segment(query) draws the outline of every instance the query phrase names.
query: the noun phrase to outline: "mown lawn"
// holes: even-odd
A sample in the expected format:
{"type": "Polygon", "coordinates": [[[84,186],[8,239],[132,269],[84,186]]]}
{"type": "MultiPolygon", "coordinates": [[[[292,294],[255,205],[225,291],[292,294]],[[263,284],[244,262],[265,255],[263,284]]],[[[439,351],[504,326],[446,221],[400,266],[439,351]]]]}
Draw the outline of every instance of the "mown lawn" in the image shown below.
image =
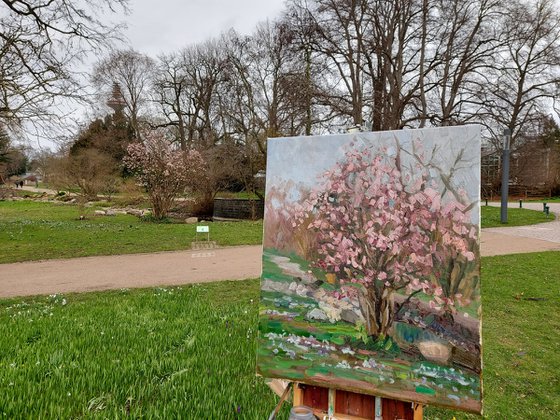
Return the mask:
{"type": "Polygon", "coordinates": [[[487,206],[481,206],[481,224],[482,228],[495,227],[520,226],[541,223],[548,222],[554,220],[554,216],[551,212],[548,217],[542,211],[514,208],[508,208],[508,223],[504,224],[501,223],[500,213],[501,209],[499,207],[487,206]]]}
{"type": "MultiPolygon", "coordinates": [[[[172,223],[159,223],[143,222],[137,217],[129,215],[105,216],[90,216],[85,220],[77,220],[81,210],[75,205],[25,201],[0,201],[0,263],[59,258],[66,258],[97,255],[106,255],[190,249],[190,245],[197,235],[195,225],[172,223]]],[[[254,244],[261,244],[262,232],[262,221],[244,221],[242,222],[220,222],[210,223],[210,239],[223,246],[254,244]]]]}
{"type": "Polygon", "coordinates": [[[560,202],[560,196],[554,196],[556,197],[551,197],[539,199],[532,199],[522,200],[525,202],[540,202],[540,203],[544,202],[549,203],[554,202],[560,202]]]}
{"type": "MultiPolygon", "coordinates": [[[[93,216],[94,209],[89,209],[89,217],[85,220],[77,220],[82,211],[76,205],[40,202],[25,200],[23,201],[0,201],[0,264],[3,263],[58,258],[67,258],[98,255],[109,255],[189,249],[191,243],[195,238],[195,226],[177,223],[159,223],[143,222],[137,217],[128,215],[106,216],[93,216]]],[[[261,244],[262,239],[262,221],[244,221],[242,222],[220,222],[210,223],[211,239],[217,241],[220,246],[261,244]]],[[[541,212],[523,209],[509,209],[509,222],[506,226],[514,226],[550,221],[541,212]]],[[[482,206],[482,227],[505,226],[500,223],[499,208],[482,206]]]]}
{"type": "MultiPolygon", "coordinates": [[[[265,419],[274,407],[276,399],[260,378],[255,377],[255,351],[259,287],[257,279],[237,282],[224,282],[165,289],[161,288],[0,300],[0,418],[122,418],[129,415],[133,418],[265,419]]],[[[483,312],[485,419],[553,419],[560,410],[560,299],[559,292],[560,252],[483,258],[483,312]]],[[[473,419],[479,417],[428,407],[425,419],[473,419]]]]}

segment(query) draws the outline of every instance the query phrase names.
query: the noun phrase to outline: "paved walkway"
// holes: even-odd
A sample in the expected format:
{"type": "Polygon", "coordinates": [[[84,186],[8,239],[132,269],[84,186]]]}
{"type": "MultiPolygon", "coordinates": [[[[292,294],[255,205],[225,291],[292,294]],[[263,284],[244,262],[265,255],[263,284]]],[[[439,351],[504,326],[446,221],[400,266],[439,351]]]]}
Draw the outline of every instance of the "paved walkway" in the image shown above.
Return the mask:
{"type": "MultiPolygon", "coordinates": [[[[491,256],[533,252],[556,251],[560,251],[560,243],[531,237],[525,237],[507,229],[515,229],[513,228],[492,228],[490,229],[483,229],[481,237],[481,252],[482,256],[491,256]]],[[[522,233],[526,233],[524,230],[522,233]]]]}
{"type": "MultiPolygon", "coordinates": [[[[482,235],[482,245],[483,255],[495,255],[526,252],[531,252],[551,250],[560,250],[560,203],[549,203],[550,211],[556,215],[556,220],[551,222],[534,225],[514,227],[500,227],[484,229],[482,235]]],[[[523,208],[542,211],[543,207],[542,203],[523,203],[523,208]]],[[[507,204],[509,208],[518,208],[519,204],[516,202],[507,204]]],[[[500,203],[493,202],[488,204],[499,207],[500,203]]]]}
{"type": "MultiPolygon", "coordinates": [[[[201,251],[185,251],[109,256],[103,256],[7,264],[0,264],[0,297],[91,291],[136,287],[144,287],[182,284],[215,281],[227,279],[236,280],[259,277],[261,272],[261,246],[243,246],[201,251]]],[[[556,250],[560,252],[560,221],[529,226],[483,229],[481,240],[481,254],[485,256],[556,250]]],[[[523,206],[529,208],[542,209],[542,203],[527,204],[523,206]]],[[[560,213],[560,203],[555,203],[550,205],[553,212],[560,213]]]]}
{"type": "Polygon", "coordinates": [[[260,276],[262,246],[231,247],[211,250],[168,252],[111,256],[103,256],[4,264],[0,264],[0,297],[9,297],[29,295],[91,291],[138,287],[167,286],[223,280],[241,280],[260,276]]]}

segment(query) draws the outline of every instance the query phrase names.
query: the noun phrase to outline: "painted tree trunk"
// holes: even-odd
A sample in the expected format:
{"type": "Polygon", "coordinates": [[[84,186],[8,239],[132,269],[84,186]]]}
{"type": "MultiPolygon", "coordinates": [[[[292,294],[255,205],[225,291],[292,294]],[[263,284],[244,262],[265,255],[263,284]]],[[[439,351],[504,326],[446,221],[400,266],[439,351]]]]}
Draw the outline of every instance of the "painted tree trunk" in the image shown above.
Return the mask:
{"type": "Polygon", "coordinates": [[[365,288],[359,297],[360,307],[363,316],[366,321],[366,331],[369,337],[385,337],[390,335],[394,318],[394,301],[393,290],[386,288],[380,288],[372,286],[365,288]]]}

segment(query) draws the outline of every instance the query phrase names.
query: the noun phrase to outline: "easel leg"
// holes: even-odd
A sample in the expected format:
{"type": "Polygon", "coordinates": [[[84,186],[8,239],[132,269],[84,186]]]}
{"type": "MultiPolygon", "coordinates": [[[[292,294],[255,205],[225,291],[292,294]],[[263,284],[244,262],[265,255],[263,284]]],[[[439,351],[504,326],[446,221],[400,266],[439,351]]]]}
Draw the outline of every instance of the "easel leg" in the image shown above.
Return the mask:
{"type": "Polygon", "coordinates": [[[382,398],[380,397],[375,397],[375,420],[383,420],[383,416],[382,407],[383,403],[382,402],[382,398]]]}
{"type": "Polygon", "coordinates": [[[334,417],[335,413],[336,399],[336,390],[331,388],[329,388],[328,399],[328,414],[329,418],[334,417]]]}
{"type": "Polygon", "coordinates": [[[282,394],[278,403],[274,410],[269,417],[268,420],[275,420],[277,415],[281,408],[283,403],[289,395],[290,389],[293,385],[293,384],[294,383],[290,382],[282,394]]]}
{"type": "Polygon", "coordinates": [[[413,409],[414,415],[413,419],[416,420],[422,420],[423,418],[423,405],[417,403],[413,403],[413,409]]]}
{"type": "Polygon", "coordinates": [[[303,390],[299,387],[299,383],[295,382],[293,388],[294,392],[293,397],[293,406],[299,406],[303,405],[303,390]]]}

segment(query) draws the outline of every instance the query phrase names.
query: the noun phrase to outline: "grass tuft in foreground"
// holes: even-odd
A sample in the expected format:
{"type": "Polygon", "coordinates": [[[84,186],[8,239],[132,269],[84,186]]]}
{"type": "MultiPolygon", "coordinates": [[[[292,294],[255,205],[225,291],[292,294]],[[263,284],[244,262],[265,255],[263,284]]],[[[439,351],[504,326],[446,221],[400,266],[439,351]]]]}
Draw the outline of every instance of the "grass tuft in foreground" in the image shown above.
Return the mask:
{"type": "Polygon", "coordinates": [[[177,288],[163,288],[43,297],[0,302],[0,384],[0,418],[79,418],[83,417],[122,418],[126,416],[151,418],[250,419],[265,419],[276,405],[276,399],[262,379],[255,375],[255,339],[257,319],[257,280],[241,282],[226,282],[177,288]]]}
{"type": "MultiPolygon", "coordinates": [[[[277,399],[260,378],[255,377],[255,351],[259,285],[257,280],[194,285],[177,288],[162,288],[1,300],[0,308],[0,418],[120,418],[124,417],[171,418],[266,419],[277,399]]],[[[560,299],[559,292],[560,252],[484,258],[483,263],[483,324],[485,419],[553,419],[560,410],[560,299]]],[[[427,408],[425,419],[475,419],[479,417],[449,410],[427,408]]]]}

